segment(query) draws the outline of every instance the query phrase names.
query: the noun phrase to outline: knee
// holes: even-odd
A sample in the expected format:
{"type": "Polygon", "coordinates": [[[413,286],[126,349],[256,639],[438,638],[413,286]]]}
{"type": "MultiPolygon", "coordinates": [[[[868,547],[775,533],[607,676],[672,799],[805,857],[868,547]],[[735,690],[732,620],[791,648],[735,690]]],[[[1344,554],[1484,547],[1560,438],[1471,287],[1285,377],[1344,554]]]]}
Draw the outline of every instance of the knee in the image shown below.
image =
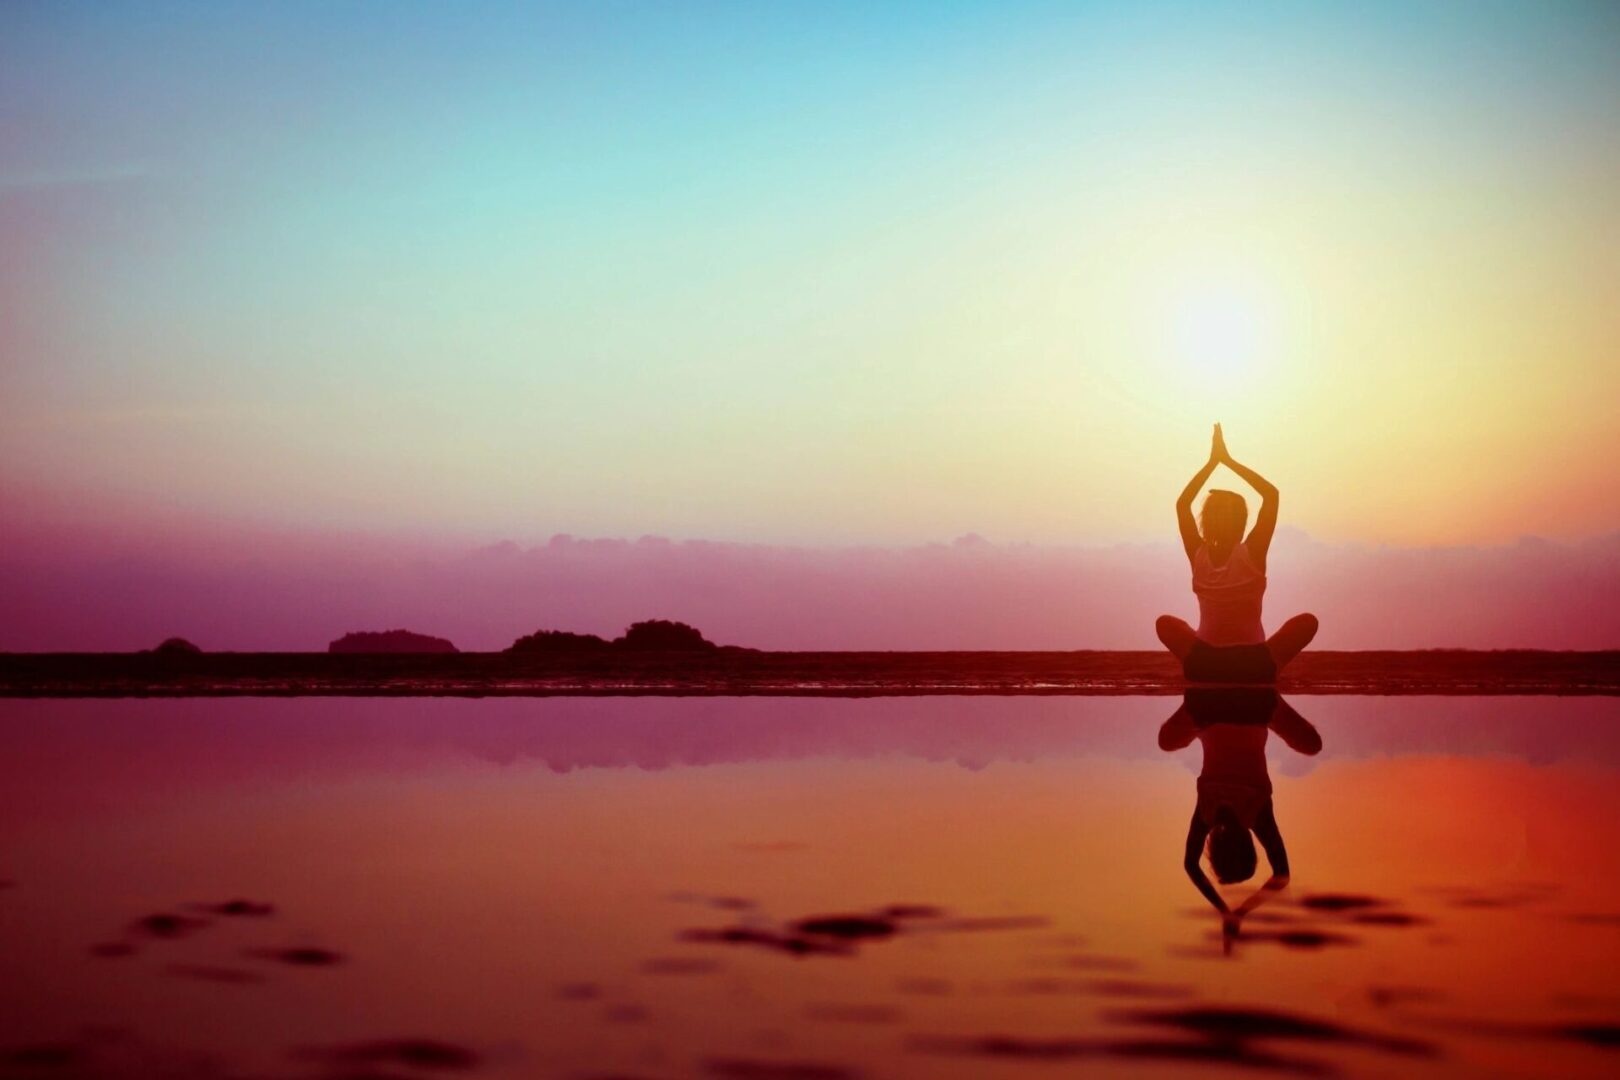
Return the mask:
{"type": "Polygon", "coordinates": [[[1192,646],[1196,636],[1191,627],[1184,620],[1168,615],[1160,617],[1156,622],[1157,637],[1164,646],[1178,657],[1183,657],[1192,646]]]}

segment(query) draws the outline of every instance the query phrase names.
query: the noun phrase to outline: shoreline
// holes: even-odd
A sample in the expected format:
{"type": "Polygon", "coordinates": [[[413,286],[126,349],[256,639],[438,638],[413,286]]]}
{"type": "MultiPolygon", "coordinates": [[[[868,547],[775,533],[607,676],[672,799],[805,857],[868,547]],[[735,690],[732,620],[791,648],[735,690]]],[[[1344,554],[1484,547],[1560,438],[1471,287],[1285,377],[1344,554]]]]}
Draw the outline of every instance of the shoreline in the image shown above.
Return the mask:
{"type": "MultiPolygon", "coordinates": [[[[391,697],[598,696],[780,696],[1067,695],[1179,695],[1187,686],[1171,656],[1161,651],[984,652],[773,652],[721,647],[713,652],[520,656],[504,653],[404,654],[212,653],[175,657],[143,653],[0,653],[0,698],[232,697],[365,696],[391,697]]],[[[1620,651],[1566,652],[1532,650],[1419,650],[1411,651],[1308,651],[1289,665],[1276,685],[1282,693],[1393,695],[1620,695],[1620,651]]]]}

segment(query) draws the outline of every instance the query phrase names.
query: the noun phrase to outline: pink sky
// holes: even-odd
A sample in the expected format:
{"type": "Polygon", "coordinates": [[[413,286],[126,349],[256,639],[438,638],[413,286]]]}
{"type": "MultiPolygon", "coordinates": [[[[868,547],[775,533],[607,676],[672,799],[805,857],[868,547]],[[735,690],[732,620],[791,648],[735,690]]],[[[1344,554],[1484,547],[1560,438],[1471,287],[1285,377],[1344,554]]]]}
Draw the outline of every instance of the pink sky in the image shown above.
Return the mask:
{"type": "MultiPolygon", "coordinates": [[[[345,631],[402,628],[448,637],[464,650],[495,650],[540,627],[615,634],[637,618],[664,617],[691,622],[717,642],[780,649],[1127,649],[1156,647],[1152,620],[1163,611],[1197,618],[1184,558],[1170,537],[1163,543],[1078,546],[1004,544],[973,537],[917,546],[807,547],[698,541],[553,537],[537,543],[482,546],[300,532],[174,516],[161,524],[104,515],[80,520],[36,503],[0,524],[0,651],[128,650],[181,634],[209,650],[320,650],[345,631]]],[[[1587,650],[1620,646],[1620,534],[1568,543],[1528,539],[1500,546],[1410,548],[1323,543],[1284,527],[1272,548],[1267,626],[1305,609],[1320,615],[1322,648],[1527,647],[1587,650]]]]}

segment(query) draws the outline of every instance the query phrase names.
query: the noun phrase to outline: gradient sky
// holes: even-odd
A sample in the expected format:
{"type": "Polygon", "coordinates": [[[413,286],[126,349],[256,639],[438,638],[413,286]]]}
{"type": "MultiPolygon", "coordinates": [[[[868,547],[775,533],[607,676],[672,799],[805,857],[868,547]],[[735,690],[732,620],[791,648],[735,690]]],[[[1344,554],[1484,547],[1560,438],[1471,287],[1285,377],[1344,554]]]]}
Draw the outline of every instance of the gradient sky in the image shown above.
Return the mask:
{"type": "Polygon", "coordinates": [[[0,482],[13,498],[50,492],[89,517],[196,515],[294,528],[485,540],[650,533],[785,543],[912,543],[977,530],[999,540],[1061,542],[1164,537],[1172,498],[1206,451],[1208,422],[1222,419],[1234,451],[1283,486],[1285,522],[1326,540],[1408,545],[1498,543],[1527,533],[1574,540],[1620,528],[1615,429],[1620,371],[1620,6],[1598,3],[1293,5],[863,4],[5,4],[0,14],[0,482]]]}

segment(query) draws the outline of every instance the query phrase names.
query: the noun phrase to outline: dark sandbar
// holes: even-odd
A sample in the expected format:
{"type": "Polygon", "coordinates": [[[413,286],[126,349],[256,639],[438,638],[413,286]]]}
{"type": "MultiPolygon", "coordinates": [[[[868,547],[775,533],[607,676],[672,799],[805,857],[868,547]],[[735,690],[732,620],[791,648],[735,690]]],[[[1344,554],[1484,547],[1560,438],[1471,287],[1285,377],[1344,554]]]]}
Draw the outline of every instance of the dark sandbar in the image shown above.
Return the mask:
{"type": "MultiPolygon", "coordinates": [[[[534,657],[495,653],[352,655],[288,653],[219,653],[172,657],[143,654],[0,653],[0,697],[259,696],[400,696],[761,695],[850,697],[904,695],[1168,695],[1181,693],[1186,685],[1173,658],[1162,652],[769,652],[727,648],[705,653],[592,654],[534,657]]],[[[1306,652],[1290,665],[1277,685],[1286,694],[1620,694],[1620,651],[1591,652],[1426,650],[1414,651],[1306,652]]]]}

